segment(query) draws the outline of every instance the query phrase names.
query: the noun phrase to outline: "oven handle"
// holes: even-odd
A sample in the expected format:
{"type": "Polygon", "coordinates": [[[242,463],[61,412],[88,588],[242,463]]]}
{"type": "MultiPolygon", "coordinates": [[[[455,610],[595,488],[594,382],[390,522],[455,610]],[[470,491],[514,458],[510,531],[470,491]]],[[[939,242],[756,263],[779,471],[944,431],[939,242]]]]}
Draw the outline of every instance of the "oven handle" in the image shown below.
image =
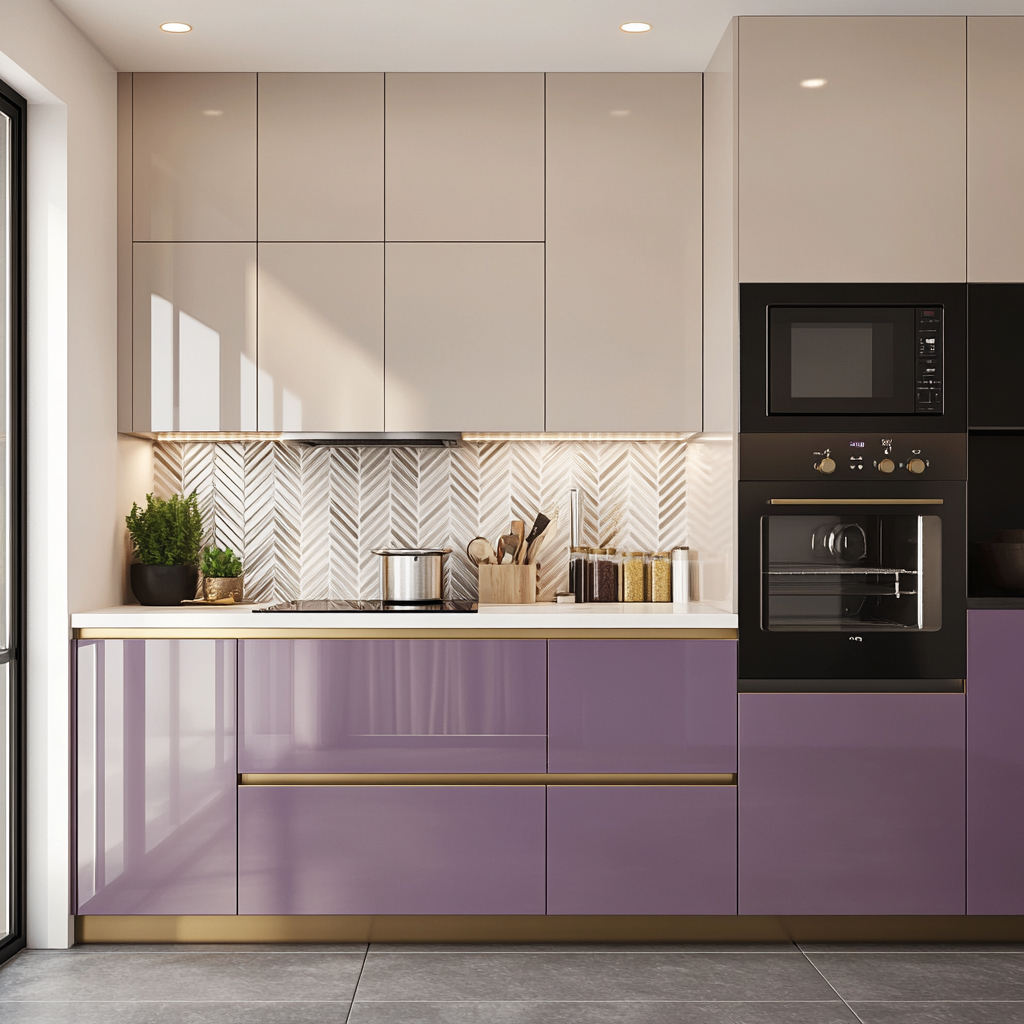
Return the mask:
{"type": "Polygon", "coordinates": [[[943,505],[943,499],[930,498],[882,499],[873,498],[853,499],[838,498],[798,499],[773,498],[768,503],[772,505],[793,505],[806,506],[841,505],[943,505]]]}

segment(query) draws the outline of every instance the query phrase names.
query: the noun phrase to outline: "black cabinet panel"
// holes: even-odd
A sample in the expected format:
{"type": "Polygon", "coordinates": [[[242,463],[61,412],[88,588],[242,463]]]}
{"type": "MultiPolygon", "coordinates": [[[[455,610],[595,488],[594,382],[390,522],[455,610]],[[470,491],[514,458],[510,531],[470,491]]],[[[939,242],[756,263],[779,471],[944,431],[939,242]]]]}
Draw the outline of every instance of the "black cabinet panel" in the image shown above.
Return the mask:
{"type": "Polygon", "coordinates": [[[971,428],[998,427],[1024,428],[1024,284],[972,284],[968,286],[968,370],[969,378],[968,421],[971,428]]]}

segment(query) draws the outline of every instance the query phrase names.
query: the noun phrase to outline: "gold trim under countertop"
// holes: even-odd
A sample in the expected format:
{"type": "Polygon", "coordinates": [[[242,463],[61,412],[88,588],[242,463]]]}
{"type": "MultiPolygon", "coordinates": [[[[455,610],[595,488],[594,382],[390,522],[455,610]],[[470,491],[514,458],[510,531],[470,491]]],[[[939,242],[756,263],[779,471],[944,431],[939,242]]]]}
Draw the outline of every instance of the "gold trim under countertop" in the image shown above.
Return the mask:
{"type": "Polygon", "coordinates": [[[313,786],[454,785],[477,786],[512,785],[520,786],[539,785],[568,786],[707,785],[736,786],[736,773],[675,773],[671,774],[613,773],[241,773],[239,777],[239,786],[313,786]]]}
{"type": "Polygon", "coordinates": [[[457,628],[270,628],[170,627],[166,628],[83,627],[72,630],[74,639],[481,639],[715,639],[736,640],[739,632],[734,628],[620,628],[606,627],[461,629],[457,628]]]}
{"type": "Polygon", "coordinates": [[[104,916],[88,915],[75,918],[75,936],[78,943],[376,943],[609,942],[616,943],[671,942],[731,943],[736,942],[1019,942],[1024,940],[1024,917],[1020,916],[678,916],[440,916],[104,916]]]}
{"type": "Polygon", "coordinates": [[[770,499],[770,505],[826,506],[869,505],[873,506],[882,505],[944,505],[944,499],[925,498],[905,499],[901,498],[889,499],[866,499],[822,498],[820,499],[770,499]]]}

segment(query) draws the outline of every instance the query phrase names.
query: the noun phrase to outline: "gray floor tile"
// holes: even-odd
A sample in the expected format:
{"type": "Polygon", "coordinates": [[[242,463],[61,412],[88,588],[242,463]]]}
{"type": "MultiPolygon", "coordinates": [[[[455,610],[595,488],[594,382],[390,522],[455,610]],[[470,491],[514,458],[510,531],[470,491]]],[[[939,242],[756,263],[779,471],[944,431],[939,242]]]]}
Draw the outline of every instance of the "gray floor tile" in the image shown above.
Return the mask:
{"type": "Polygon", "coordinates": [[[883,1003],[857,1003],[851,1004],[864,1024],[1024,1024],[1024,1002],[909,1002],[883,1003]]]}
{"type": "Polygon", "coordinates": [[[301,1000],[322,1001],[346,1001],[351,999],[364,957],[357,954],[267,953],[225,953],[215,956],[202,953],[119,953],[111,954],[49,956],[19,955],[0,968],[0,1002],[34,1000],[104,1001],[139,998],[160,1001],[301,1000]]]}
{"type": "Polygon", "coordinates": [[[796,945],[791,942],[765,943],[614,943],[593,942],[585,943],[372,943],[370,947],[374,953],[389,953],[412,954],[422,953],[525,952],[529,953],[550,952],[631,952],[642,953],[659,952],[700,953],[723,952],[778,952],[791,953],[796,951],[796,945]]]}
{"type": "Polygon", "coordinates": [[[375,953],[371,947],[359,982],[359,1001],[388,1000],[642,1000],[834,1000],[838,998],[802,954],[752,953],[724,954],[652,953],[642,956],[626,953],[442,953],[413,956],[375,953]]]}
{"type": "Polygon", "coordinates": [[[372,1003],[357,1003],[353,1007],[350,1024],[553,1024],[688,1024],[857,1024],[855,1016],[841,1003],[655,1002],[557,1003],[552,1002],[372,1003]]]}
{"type": "Polygon", "coordinates": [[[869,952],[901,953],[916,952],[928,953],[949,952],[1024,952],[1024,943],[851,943],[810,943],[798,942],[798,947],[802,950],[808,952],[864,953],[869,952]]]}
{"type": "Polygon", "coordinates": [[[983,1000],[1024,1000],[1024,953],[919,953],[825,953],[807,952],[807,956],[844,999],[849,1001],[952,1000],[972,1001],[983,1000]]]}
{"type": "Polygon", "coordinates": [[[156,1002],[98,1002],[87,1004],[72,1002],[0,1003],[0,1024],[120,1024],[345,1024],[348,1004],[333,1002],[262,1002],[207,1003],[185,1002],[164,1003],[156,1002]]]}
{"type": "Polygon", "coordinates": [[[367,943],[155,943],[137,944],[115,943],[89,943],[75,945],[68,950],[26,949],[23,954],[53,955],[89,953],[133,953],[166,952],[181,953],[185,952],[236,953],[296,953],[303,952],[326,953],[365,953],[367,943]]]}

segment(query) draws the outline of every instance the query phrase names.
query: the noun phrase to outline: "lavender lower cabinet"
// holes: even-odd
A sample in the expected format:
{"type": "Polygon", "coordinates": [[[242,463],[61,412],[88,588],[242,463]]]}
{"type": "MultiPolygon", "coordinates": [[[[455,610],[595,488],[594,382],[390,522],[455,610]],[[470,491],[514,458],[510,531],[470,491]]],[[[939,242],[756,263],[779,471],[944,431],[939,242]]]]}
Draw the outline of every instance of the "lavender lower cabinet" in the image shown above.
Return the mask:
{"type": "Polygon", "coordinates": [[[967,744],[968,754],[968,824],[967,873],[968,913],[985,915],[1024,914],[1024,610],[972,610],[968,612],[967,744]]]}
{"type": "Polygon", "coordinates": [[[549,642],[549,771],[569,773],[604,772],[641,773],[732,773],[736,771],[736,642],[727,640],[559,640],[549,642]]]}
{"type": "Polygon", "coordinates": [[[661,785],[657,786],[550,786],[548,790],[548,913],[581,915],[736,914],[736,786],[661,785]]]}
{"type": "Polygon", "coordinates": [[[195,915],[236,913],[235,640],[81,640],[75,644],[76,872],[75,913],[86,915],[195,915]]]}
{"type": "Polygon", "coordinates": [[[239,786],[239,914],[543,914],[545,905],[544,786],[351,786],[239,786]]]}
{"type": "Polygon", "coordinates": [[[545,640],[371,640],[261,639],[239,641],[240,771],[244,773],[477,772],[544,772],[546,756],[546,644],[545,640]]]}
{"type": "Polygon", "coordinates": [[[963,694],[866,693],[852,694],[790,693],[740,694],[739,746],[739,914],[798,915],[965,914],[965,702],[963,694]]]}

